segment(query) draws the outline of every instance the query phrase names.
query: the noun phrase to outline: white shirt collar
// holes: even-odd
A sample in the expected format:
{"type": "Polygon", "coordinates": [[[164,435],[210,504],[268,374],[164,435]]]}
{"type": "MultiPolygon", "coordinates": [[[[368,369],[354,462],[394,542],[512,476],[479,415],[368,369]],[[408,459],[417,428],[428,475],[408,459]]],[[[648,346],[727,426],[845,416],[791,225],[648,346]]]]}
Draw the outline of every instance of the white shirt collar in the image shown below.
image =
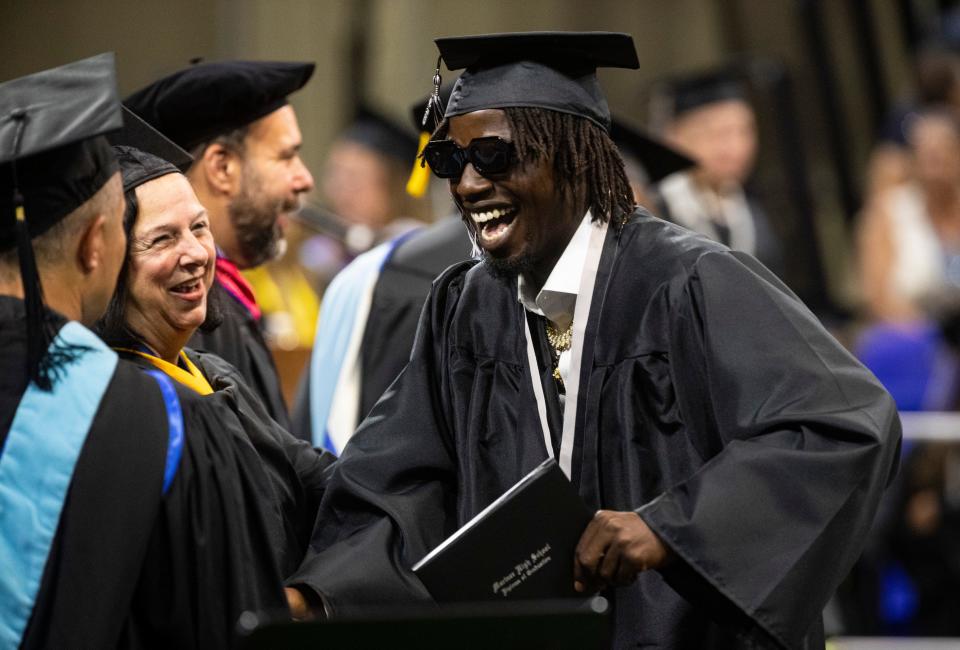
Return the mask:
{"type": "Polygon", "coordinates": [[[589,248],[591,232],[593,228],[601,228],[603,224],[593,223],[590,211],[588,210],[538,294],[533,296],[531,287],[525,280],[522,274],[518,277],[518,299],[526,310],[546,317],[561,329],[566,328],[572,322],[583,271],[589,248]]]}

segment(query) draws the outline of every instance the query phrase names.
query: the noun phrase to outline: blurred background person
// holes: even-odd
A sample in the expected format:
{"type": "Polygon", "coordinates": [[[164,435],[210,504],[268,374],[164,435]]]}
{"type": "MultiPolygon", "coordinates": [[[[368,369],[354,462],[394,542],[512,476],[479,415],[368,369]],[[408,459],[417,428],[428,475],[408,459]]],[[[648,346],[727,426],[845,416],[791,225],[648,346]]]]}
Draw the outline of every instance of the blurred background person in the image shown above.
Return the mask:
{"type": "Polygon", "coordinates": [[[907,179],[887,188],[863,211],[859,233],[859,258],[866,310],[872,319],[891,322],[908,322],[922,319],[929,315],[930,301],[950,287],[960,287],[960,127],[954,114],[943,106],[924,110],[914,115],[907,127],[906,140],[910,166],[907,179]]]}
{"type": "Polygon", "coordinates": [[[758,150],[758,136],[755,112],[747,97],[748,89],[741,73],[730,67],[675,78],[661,83],[654,93],[653,120],[659,125],[666,140],[697,162],[696,168],[667,177],[658,185],[663,217],[737,250],[751,254],[776,273],[782,274],[781,249],[763,210],[755,198],[748,196],[744,186],[753,170],[758,150]]]}
{"type": "Polygon", "coordinates": [[[405,190],[411,164],[417,152],[417,140],[413,131],[368,107],[361,106],[351,124],[339,134],[329,150],[320,181],[320,187],[326,206],[347,224],[346,244],[354,254],[365,251],[380,243],[424,224],[428,219],[429,207],[407,194],[405,190]]]}
{"type": "Polygon", "coordinates": [[[918,114],[908,127],[909,177],[874,197],[861,214],[858,236],[858,257],[867,326],[856,343],[856,354],[883,382],[902,410],[944,410],[956,407],[960,361],[950,339],[957,339],[957,328],[947,323],[957,322],[960,288],[960,128],[952,113],[942,109],[928,109],[918,114]]]}

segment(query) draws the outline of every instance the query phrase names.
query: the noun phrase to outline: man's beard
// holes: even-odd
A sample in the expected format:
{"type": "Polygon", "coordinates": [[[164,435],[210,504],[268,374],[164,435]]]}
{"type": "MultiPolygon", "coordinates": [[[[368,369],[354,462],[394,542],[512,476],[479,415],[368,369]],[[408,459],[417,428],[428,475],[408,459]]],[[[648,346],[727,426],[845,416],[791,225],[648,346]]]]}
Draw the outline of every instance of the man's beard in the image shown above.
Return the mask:
{"type": "Polygon", "coordinates": [[[233,261],[243,263],[245,267],[255,267],[282,256],[286,250],[286,241],[277,217],[284,213],[294,212],[300,209],[299,195],[292,201],[285,198],[277,199],[267,196],[263,189],[261,179],[251,166],[245,166],[243,182],[240,193],[233,199],[228,207],[229,216],[242,259],[233,261]]]}
{"type": "Polygon", "coordinates": [[[481,258],[484,267],[489,274],[496,279],[510,285],[515,286],[517,277],[525,272],[534,265],[534,258],[528,254],[523,254],[512,258],[504,259],[494,257],[485,251],[482,251],[481,258]]]}
{"type": "Polygon", "coordinates": [[[466,229],[471,240],[473,249],[472,256],[481,260],[486,271],[495,279],[509,285],[515,285],[517,277],[529,269],[535,264],[536,260],[529,252],[525,252],[518,256],[504,259],[495,257],[489,254],[478,242],[478,236],[471,223],[466,223],[466,218],[464,218],[466,229]]]}

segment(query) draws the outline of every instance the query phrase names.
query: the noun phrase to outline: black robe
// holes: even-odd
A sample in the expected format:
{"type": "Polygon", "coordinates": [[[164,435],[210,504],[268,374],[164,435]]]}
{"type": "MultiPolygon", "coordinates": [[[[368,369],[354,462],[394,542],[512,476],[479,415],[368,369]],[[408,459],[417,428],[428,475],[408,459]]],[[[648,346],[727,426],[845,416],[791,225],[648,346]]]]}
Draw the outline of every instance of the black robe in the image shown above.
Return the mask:
{"type": "MultiPolygon", "coordinates": [[[[268,483],[258,487],[255,494],[262,502],[262,510],[269,521],[267,527],[274,555],[284,576],[290,575],[300,564],[308,547],[318,508],[326,486],[328,469],[336,457],[326,450],[316,449],[306,442],[294,437],[270,417],[258,396],[250,389],[237,369],[215,355],[195,351],[188,348],[184,350],[216,392],[203,397],[187,387],[175,382],[180,400],[189,404],[190,425],[201,432],[216,428],[231,435],[238,445],[254,452],[261,464],[268,483]]],[[[145,369],[153,369],[152,365],[139,355],[123,354],[125,358],[145,369]]]]}
{"type": "Polygon", "coordinates": [[[292,426],[274,361],[263,335],[260,325],[247,310],[216,281],[212,287],[210,300],[216,303],[222,311],[223,321],[213,332],[197,331],[188,343],[189,347],[217,355],[239,370],[246,383],[259,395],[268,412],[285,430],[290,431],[292,426]]]}
{"type": "MultiPolygon", "coordinates": [[[[357,422],[361,421],[408,362],[422,309],[433,280],[450,265],[470,258],[470,243],[460,218],[450,217],[412,234],[399,243],[384,263],[374,288],[360,347],[360,395],[357,422]]],[[[298,388],[296,403],[292,411],[293,433],[304,440],[312,440],[312,421],[310,409],[310,374],[308,370],[298,388]]]]}
{"type": "Polygon", "coordinates": [[[398,245],[384,265],[374,289],[370,310],[361,343],[361,384],[359,422],[363,419],[386,389],[403,369],[409,358],[421,312],[433,280],[449,266],[470,258],[470,243],[461,219],[450,217],[442,220],[429,228],[414,234],[398,245]]]}
{"type": "MultiPolygon", "coordinates": [[[[161,495],[169,437],[166,408],[156,381],[137,367],[121,359],[107,388],[78,459],[22,646],[26,648],[232,648],[236,621],[244,610],[282,610],[286,606],[279,558],[275,556],[273,521],[256,495],[270,483],[257,454],[228,429],[200,426],[189,402],[181,401],[185,423],[183,451],[177,472],[166,495],[161,495]]],[[[22,301],[0,296],[0,424],[0,446],[4,442],[26,384],[24,369],[26,350],[22,301]]]]}
{"type": "MultiPolygon", "coordinates": [[[[752,641],[765,646],[793,648],[822,647],[821,609],[860,552],[881,494],[895,467],[900,433],[894,402],[871,374],[848,354],[776,277],[752,259],[638,211],[620,231],[610,226],[597,274],[584,347],[571,478],[590,507],[637,511],[676,555],[668,570],[644,572],[631,587],[612,590],[614,647],[742,647],[752,641]]],[[[324,596],[334,613],[349,612],[353,605],[429,598],[409,567],[541,461],[546,455],[525,352],[524,316],[515,284],[495,281],[481,264],[462,263],[437,279],[424,311],[411,360],[347,445],[326,492],[308,559],[289,583],[308,586],[324,596]]]]}

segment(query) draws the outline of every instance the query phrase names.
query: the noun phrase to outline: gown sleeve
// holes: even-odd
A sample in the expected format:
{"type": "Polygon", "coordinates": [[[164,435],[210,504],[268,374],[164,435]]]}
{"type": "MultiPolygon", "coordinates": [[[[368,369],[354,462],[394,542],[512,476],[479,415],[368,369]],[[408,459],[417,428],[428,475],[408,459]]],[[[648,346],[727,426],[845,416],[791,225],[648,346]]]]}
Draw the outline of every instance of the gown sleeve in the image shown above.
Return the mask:
{"type": "Polygon", "coordinates": [[[417,600],[429,601],[431,596],[408,568],[456,529],[456,467],[443,390],[445,366],[435,361],[444,354],[444,326],[455,303],[463,267],[452,269],[438,279],[424,307],[409,363],[368,415],[346,447],[329,482],[307,558],[288,584],[319,594],[329,611],[342,615],[355,605],[417,600]]]}
{"type": "Polygon", "coordinates": [[[200,366],[215,388],[215,398],[208,398],[211,417],[226,421],[234,418],[260,458],[271,480],[276,502],[279,506],[286,531],[287,558],[281,562],[285,575],[291,573],[299,563],[308,546],[319,506],[327,486],[328,472],[336,459],[332,453],[312,446],[308,443],[295,437],[272,418],[265,404],[234,367],[216,355],[195,352],[191,350],[188,355],[200,366]]]}
{"type": "Polygon", "coordinates": [[[694,475],[669,489],[637,512],[680,559],[662,573],[669,583],[696,606],[714,607],[724,602],[756,635],[793,649],[819,619],[823,606],[859,555],[884,488],[895,474],[901,431],[893,401],[876,379],[833,339],[810,312],[773,275],[751,258],[723,251],[703,254],[673,295],[669,357],[672,376],[684,423],[705,463],[694,475]]]}

